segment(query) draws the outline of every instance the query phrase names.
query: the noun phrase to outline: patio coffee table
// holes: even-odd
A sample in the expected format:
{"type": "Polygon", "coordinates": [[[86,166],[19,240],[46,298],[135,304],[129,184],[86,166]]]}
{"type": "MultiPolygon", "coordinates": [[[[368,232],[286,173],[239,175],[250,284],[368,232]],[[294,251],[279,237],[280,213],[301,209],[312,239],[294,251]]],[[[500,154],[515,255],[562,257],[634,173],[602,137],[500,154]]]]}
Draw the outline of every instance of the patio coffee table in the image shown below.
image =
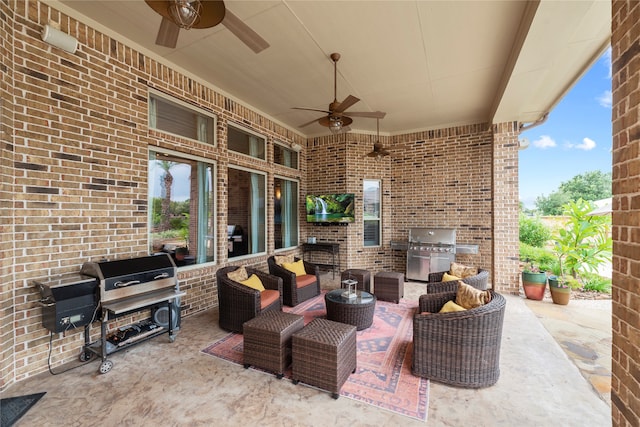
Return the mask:
{"type": "Polygon", "coordinates": [[[370,293],[365,291],[356,291],[356,297],[348,299],[342,296],[346,289],[336,289],[330,291],[325,294],[325,300],[327,315],[327,319],[356,326],[356,330],[362,330],[371,326],[375,309],[376,297],[370,293]]]}

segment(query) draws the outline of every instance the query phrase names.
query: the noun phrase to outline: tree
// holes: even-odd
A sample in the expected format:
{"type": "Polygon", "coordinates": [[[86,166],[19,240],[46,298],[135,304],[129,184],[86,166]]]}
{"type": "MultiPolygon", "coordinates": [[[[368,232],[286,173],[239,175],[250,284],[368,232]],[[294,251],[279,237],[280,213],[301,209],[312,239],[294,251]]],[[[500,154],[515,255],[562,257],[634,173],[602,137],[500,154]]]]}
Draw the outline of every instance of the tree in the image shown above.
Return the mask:
{"type": "Polygon", "coordinates": [[[577,175],[568,181],[561,183],[558,190],[552,193],[548,197],[540,196],[536,199],[536,208],[544,215],[562,215],[563,208],[568,202],[582,199],[588,201],[594,201],[610,197],[612,193],[611,187],[612,181],[610,172],[607,173],[597,170],[577,175]]]}
{"type": "Polygon", "coordinates": [[[588,172],[574,177],[570,180],[560,185],[560,191],[569,195],[572,201],[576,201],[580,198],[586,201],[594,201],[606,198],[611,197],[612,193],[612,177],[611,173],[604,173],[601,171],[597,170],[588,172]]]}
{"type": "Polygon", "coordinates": [[[590,202],[579,199],[575,202],[570,202],[563,207],[563,214],[569,217],[569,221],[566,226],[555,231],[553,238],[555,245],[555,251],[560,264],[561,276],[565,270],[574,278],[581,272],[595,272],[600,264],[611,260],[612,242],[610,235],[611,224],[609,216],[591,216],[587,214],[594,209],[590,202]]]}

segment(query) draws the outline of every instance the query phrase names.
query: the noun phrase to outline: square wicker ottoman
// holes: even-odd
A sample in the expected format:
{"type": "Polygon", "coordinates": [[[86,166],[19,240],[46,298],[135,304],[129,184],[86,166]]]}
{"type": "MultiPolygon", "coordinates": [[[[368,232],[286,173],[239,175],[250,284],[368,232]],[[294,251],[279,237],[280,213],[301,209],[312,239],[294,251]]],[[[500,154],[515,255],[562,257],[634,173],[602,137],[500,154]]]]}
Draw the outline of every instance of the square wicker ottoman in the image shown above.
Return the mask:
{"type": "Polygon", "coordinates": [[[355,372],[357,363],[356,348],[356,326],[345,324],[323,319],[316,318],[302,329],[294,334],[292,338],[292,378],[294,385],[301,381],[305,383],[331,392],[333,398],[337,400],[341,388],[351,374],[355,372]]]}
{"type": "Polygon", "coordinates": [[[341,281],[351,279],[357,281],[357,289],[362,290],[367,292],[371,292],[370,287],[370,272],[366,270],[362,269],[346,269],[341,274],[341,281]]]}
{"type": "Polygon", "coordinates": [[[374,293],[379,300],[390,301],[397,303],[404,297],[404,274],[395,272],[377,272],[374,277],[374,293]]]}
{"type": "Polygon", "coordinates": [[[304,316],[277,311],[267,311],[248,321],[243,324],[244,354],[244,368],[252,366],[267,370],[275,373],[278,379],[282,378],[286,369],[291,363],[291,336],[304,327],[304,316]]]}

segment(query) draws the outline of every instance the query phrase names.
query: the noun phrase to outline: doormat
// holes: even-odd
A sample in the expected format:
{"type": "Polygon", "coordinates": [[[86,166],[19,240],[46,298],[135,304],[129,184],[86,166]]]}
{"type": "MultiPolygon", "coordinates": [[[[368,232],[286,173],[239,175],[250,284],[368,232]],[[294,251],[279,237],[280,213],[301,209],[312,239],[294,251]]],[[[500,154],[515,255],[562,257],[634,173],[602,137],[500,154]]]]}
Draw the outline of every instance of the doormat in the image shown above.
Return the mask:
{"type": "MultiPolygon", "coordinates": [[[[411,375],[412,347],[412,318],[418,302],[401,300],[399,304],[380,301],[376,302],[373,324],[370,328],[357,332],[357,370],[348,379],[341,389],[340,395],[422,421],[426,421],[427,417],[429,383],[427,379],[411,375]]],[[[232,333],[202,350],[206,354],[218,357],[237,364],[243,365],[243,334],[232,333]]],[[[283,311],[304,315],[305,324],[318,317],[327,317],[323,293],[319,296],[306,301],[294,307],[283,307],[283,311]]],[[[291,378],[290,367],[284,377],[291,378]]]]}
{"type": "Polygon", "coordinates": [[[46,392],[8,398],[4,398],[0,400],[0,426],[5,427],[13,426],[32,406],[38,402],[40,398],[46,394],[46,392]]]}

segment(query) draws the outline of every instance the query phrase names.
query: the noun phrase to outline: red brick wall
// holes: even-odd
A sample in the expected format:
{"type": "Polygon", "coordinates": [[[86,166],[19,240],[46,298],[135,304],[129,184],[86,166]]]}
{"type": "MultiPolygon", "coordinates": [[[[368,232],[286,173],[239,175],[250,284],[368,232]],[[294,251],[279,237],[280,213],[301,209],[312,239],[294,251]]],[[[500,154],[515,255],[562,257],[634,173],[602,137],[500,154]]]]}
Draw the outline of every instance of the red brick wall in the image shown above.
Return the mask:
{"type": "Polygon", "coordinates": [[[13,124],[13,59],[12,48],[14,44],[13,37],[13,13],[5,2],[0,2],[0,15],[7,18],[0,20],[0,192],[0,390],[10,381],[13,374],[14,362],[14,340],[15,336],[14,323],[14,317],[13,266],[14,262],[13,233],[13,146],[12,134],[13,124]]]}
{"type": "Polygon", "coordinates": [[[612,6],[612,89],[613,97],[612,112],[613,154],[613,202],[612,225],[613,248],[612,295],[613,300],[612,319],[613,338],[612,349],[612,425],[617,426],[637,426],[640,418],[640,361],[637,357],[640,351],[640,225],[638,221],[640,214],[640,128],[639,120],[640,89],[640,3],[636,1],[613,1],[612,6]]]}

